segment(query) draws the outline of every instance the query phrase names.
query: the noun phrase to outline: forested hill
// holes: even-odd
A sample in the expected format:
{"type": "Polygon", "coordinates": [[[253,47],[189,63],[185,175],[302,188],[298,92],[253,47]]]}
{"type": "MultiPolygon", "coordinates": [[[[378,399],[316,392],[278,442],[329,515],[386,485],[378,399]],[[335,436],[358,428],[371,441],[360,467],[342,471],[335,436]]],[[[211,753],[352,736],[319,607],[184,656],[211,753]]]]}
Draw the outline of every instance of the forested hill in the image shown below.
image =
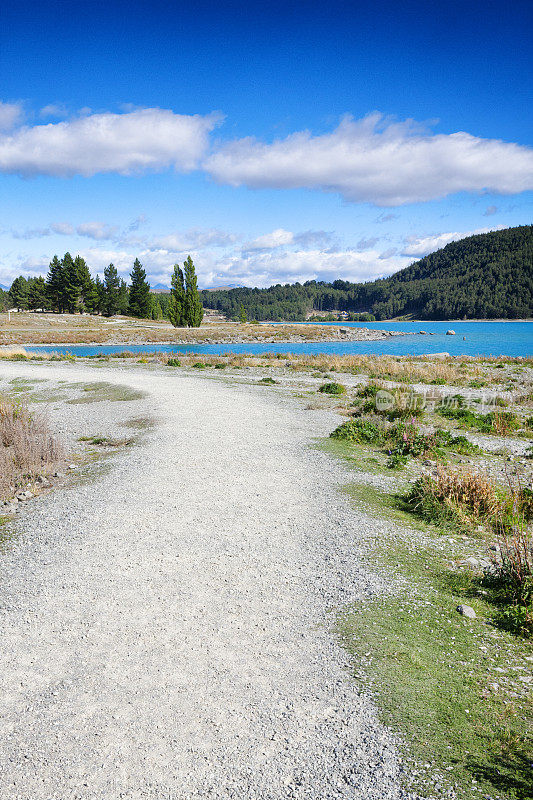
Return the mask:
{"type": "Polygon", "coordinates": [[[362,284],[351,283],[340,279],[330,283],[311,281],[301,284],[273,286],[267,289],[236,288],[228,291],[205,291],[201,293],[204,306],[222,311],[230,318],[238,316],[242,304],[249,319],[301,320],[311,311],[329,312],[334,310],[370,314],[379,320],[408,315],[420,319],[505,318],[512,319],[533,317],[533,225],[528,225],[476,235],[449,244],[388,278],[362,284]]]}

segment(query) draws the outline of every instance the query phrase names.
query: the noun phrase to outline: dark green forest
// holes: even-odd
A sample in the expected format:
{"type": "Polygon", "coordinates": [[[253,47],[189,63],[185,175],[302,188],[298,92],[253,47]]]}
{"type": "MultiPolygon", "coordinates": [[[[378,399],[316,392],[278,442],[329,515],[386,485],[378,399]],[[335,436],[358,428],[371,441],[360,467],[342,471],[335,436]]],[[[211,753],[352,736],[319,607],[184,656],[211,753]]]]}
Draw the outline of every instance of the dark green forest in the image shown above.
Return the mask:
{"type": "Polygon", "coordinates": [[[513,319],[533,317],[533,226],[529,225],[476,235],[449,244],[388,278],[360,284],[339,280],[329,283],[316,281],[273,286],[267,289],[236,288],[229,290],[200,292],[204,307],[218,310],[231,318],[238,319],[242,304],[249,320],[303,320],[311,312],[348,312],[353,319],[381,320],[404,316],[429,320],[499,318],[513,319]]]}

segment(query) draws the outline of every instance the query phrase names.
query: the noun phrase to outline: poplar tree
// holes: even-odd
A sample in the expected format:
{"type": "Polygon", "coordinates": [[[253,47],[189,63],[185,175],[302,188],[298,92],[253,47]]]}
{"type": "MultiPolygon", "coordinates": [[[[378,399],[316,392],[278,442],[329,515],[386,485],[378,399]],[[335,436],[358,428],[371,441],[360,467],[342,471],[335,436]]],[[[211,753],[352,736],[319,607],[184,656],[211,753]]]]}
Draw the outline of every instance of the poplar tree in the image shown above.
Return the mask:
{"type": "Polygon", "coordinates": [[[187,324],[185,316],[185,291],[184,274],[178,264],[175,263],[171,280],[171,289],[170,298],[168,306],[168,315],[171,322],[174,327],[182,327],[187,324]]]}
{"type": "Polygon", "coordinates": [[[111,317],[117,314],[119,297],[119,287],[120,287],[118,274],[115,266],[111,263],[104,271],[104,302],[102,310],[105,316],[111,317]]]}
{"type": "Polygon", "coordinates": [[[200,327],[203,317],[203,307],[198,290],[197,283],[197,279],[193,262],[189,254],[187,261],[184,262],[185,284],[185,322],[188,327],[200,327]]]}
{"type": "Polygon", "coordinates": [[[149,318],[151,309],[150,296],[150,285],[146,280],[146,273],[138,259],[136,259],[133,266],[132,272],[130,273],[131,283],[129,294],[129,312],[132,316],[140,318],[149,318]]]}

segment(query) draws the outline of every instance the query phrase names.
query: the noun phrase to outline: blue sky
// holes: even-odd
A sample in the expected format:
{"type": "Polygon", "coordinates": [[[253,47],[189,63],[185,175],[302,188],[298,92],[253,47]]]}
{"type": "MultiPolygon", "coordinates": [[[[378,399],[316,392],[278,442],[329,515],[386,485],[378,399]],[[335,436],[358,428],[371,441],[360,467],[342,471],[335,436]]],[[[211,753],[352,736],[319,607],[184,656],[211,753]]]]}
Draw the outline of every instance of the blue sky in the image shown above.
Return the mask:
{"type": "Polygon", "coordinates": [[[9,284],[17,274],[45,274],[53,253],[82,253],[95,273],[112,261],[125,276],[138,255],[154,283],[167,283],[172,264],[193,255],[202,286],[229,284],[261,285],[314,278],[366,280],[389,274],[451,240],[475,232],[531,222],[533,206],[533,141],[531,82],[533,17],[531,3],[458,2],[240,3],[30,2],[21,1],[3,10],[0,63],[0,283],[9,284]]]}

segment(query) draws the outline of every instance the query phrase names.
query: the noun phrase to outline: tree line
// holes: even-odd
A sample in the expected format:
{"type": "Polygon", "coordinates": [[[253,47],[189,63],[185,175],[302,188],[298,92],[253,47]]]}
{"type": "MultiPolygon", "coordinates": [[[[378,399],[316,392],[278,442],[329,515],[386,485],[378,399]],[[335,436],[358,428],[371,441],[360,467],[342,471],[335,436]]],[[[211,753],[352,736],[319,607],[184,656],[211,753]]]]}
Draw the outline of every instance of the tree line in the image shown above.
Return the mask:
{"type": "Polygon", "coordinates": [[[103,281],[98,274],[93,278],[85,260],[79,255],[74,258],[67,251],[61,260],[55,255],[49,265],[47,277],[16,277],[8,292],[0,293],[0,302],[4,308],[13,307],[19,310],[36,310],[75,314],[79,313],[100,314],[109,318],[118,314],[141,318],[162,319],[166,317],[177,327],[199,327],[203,317],[203,308],[198,290],[194,264],[190,256],[184,264],[184,272],[178,265],[174,266],[172,290],[168,296],[150,293],[150,285],[146,278],[146,272],[139,260],[135,259],[131,273],[129,286],[118,274],[116,267],[111,263],[104,270],[103,281]]]}
{"type": "Polygon", "coordinates": [[[201,292],[203,306],[221,311],[229,318],[238,319],[243,308],[248,319],[267,320],[303,320],[312,312],[323,314],[343,312],[368,319],[382,320],[402,316],[409,316],[421,319],[529,318],[533,316],[533,226],[529,225],[476,235],[454,242],[387,278],[359,284],[339,279],[330,283],[312,280],[301,284],[278,284],[267,289],[249,288],[201,292]]]}

